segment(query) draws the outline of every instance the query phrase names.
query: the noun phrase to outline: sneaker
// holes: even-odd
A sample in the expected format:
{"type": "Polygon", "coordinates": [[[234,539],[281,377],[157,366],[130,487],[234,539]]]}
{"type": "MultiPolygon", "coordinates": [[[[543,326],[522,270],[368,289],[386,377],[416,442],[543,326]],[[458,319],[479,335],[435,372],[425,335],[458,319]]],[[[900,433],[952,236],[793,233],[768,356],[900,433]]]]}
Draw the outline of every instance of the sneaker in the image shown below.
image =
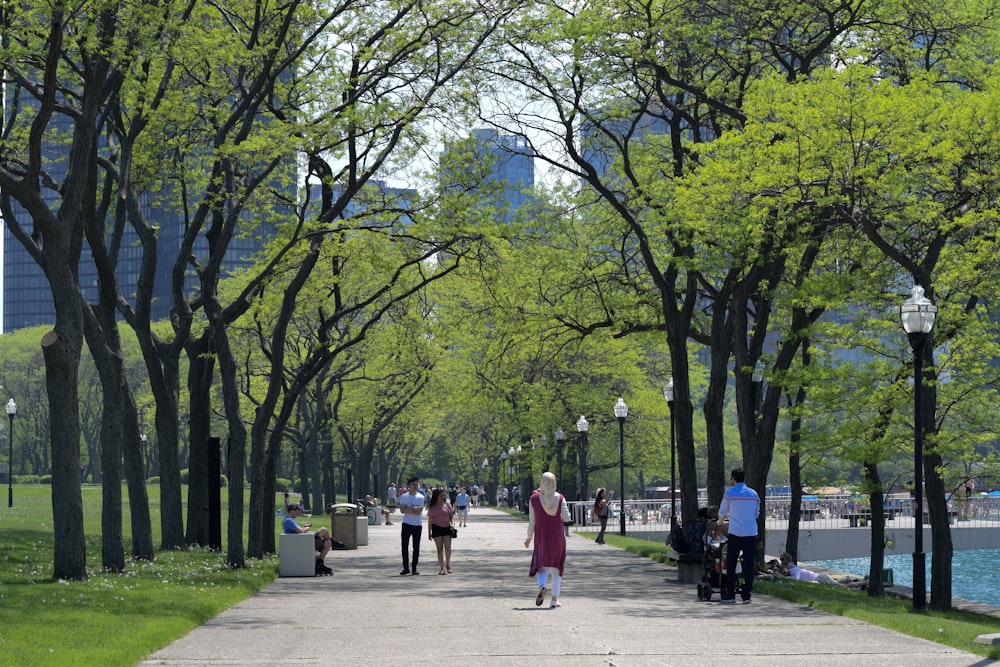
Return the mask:
{"type": "Polygon", "coordinates": [[[541,606],[544,600],[546,593],[546,587],[539,587],[539,589],[535,601],[536,606],[541,606]]]}
{"type": "Polygon", "coordinates": [[[552,609],[557,608],[562,606],[560,602],[556,601],[552,601],[550,604],[549,608],[552,609]]]}
{"type": "Polygon", "coordinates": [[[743,599],[742,602],[744,605],[749,604],[751,604],[751,599],[743,599]]]}
{"type": "Polygon", "coordinates": [[[410,575],[410,570],[406,569],[404,569],[400,573],[399,572],[400,576],[410,575]]]}
{"type": "Polygon", "coordinates": [[[724,598],[719,601],[723,604],[735,604],[736,601],[735,598],[724,598]]]}
{"type": "Polygon", "coordinates": [[[419,575],[419,572],[414,569],[411,574],[414,575],[419,575]]]}

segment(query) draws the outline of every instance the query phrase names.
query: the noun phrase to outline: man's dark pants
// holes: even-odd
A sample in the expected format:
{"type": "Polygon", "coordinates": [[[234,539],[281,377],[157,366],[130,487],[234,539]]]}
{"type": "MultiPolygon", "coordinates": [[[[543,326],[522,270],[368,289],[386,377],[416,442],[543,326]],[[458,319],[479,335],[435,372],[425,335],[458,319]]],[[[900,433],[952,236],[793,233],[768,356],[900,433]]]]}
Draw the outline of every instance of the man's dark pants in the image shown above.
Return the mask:
{"type": "Polygon", "coordinates": [[[730,534],[727,542],[726,565],[726,574],[721,597],[725,599],[735,599],[736,573],[737,562],[741,562],[744,583],[741,589],[741,598],[748,601],[751,597],[752,585],[755,569],[754,559],[756,554],[757,536],[738,536],[730,534]]]}
{"type": "Polygon", "coordinates": [[[411,571],[408,543],[412,535],[413,543],[412,571],[416,571],[419,557],[420,544],[422,533],[423,524],[414,526],[403,522],[401,531],[403,571],[411,571]]]}

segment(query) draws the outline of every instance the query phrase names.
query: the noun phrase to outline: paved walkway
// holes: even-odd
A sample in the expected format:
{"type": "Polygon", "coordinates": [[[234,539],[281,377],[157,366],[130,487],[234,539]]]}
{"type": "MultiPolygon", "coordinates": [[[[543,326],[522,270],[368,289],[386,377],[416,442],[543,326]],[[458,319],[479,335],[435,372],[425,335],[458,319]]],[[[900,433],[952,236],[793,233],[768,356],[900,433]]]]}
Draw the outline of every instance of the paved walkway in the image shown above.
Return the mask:
{"type": "Polygon", "coordinates": [[[527,576],[530,554],[523,546],[526,523],[491,509],[476,509],[454,543],[453,575],[439,576],[434,547],[425,535],[421,548],[420,576],[400,576],[400,526],[369,526],[369,546],[333,553],[326,562],[336,569],[333,577],[277,580],[260,593],[225,612],[148,658],[142,665],[206,666],[211,665],[435,665],[440,667],[498,665],[587,666],[738,665],[873,666],[941,667],[989,664],[975,655],[758,594],[751,605],[698,602],[695,586],[677,583],[673,568],[571,535],[560,609],[534,606],[535,582],[527,576]]]}

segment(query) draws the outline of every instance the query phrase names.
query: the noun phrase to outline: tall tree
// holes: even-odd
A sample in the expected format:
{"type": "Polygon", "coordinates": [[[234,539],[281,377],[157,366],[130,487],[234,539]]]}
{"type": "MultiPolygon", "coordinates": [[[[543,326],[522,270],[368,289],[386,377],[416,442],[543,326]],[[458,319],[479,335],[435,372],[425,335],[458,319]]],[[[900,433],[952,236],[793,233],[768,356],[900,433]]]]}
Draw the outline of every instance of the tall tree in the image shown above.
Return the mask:
{"type": "MultiPolygon", "coordinates": [[[[54,328],[42,338],[52,433],[54,544],[54,577],[78,580],[87,577],[80,482],[78,371],[84,331],[93,317],[79,287],[78,270],[86,229],[102,225],[99,195],[103,181],[98,167],[104,162],[99,139],[122,83],[120,72],[129,70],[128,55],[123,62],[112,62],[121,17],[114,8],[88,5],[76,12],[61,5],[4,14],[4,70],[19,82],[13,94],[18,112],[3,129],[0,171],[0,209],[13,236],[27,249],[46,275],[55,304],[56,320],[54,328]],[[43,156],[46,147],[61,136],[69,145],[62,178],[53,174],[43,156]],[[27,212],[33,227],[29,229],[19,224],[13,202],[27,212]]],[[[118,568],[120,544],[106,544],[106,561],[118,568]]],[[[117,489],[104,499],[115,507],[117,489]]],[[[137,504],[133,512],[148,512],[148,508],[137,504]]],[[[120,443],[104,442],[114,452],[120,443]]],[[[109,538],[115,534],[108,525],[109,538]]]]}

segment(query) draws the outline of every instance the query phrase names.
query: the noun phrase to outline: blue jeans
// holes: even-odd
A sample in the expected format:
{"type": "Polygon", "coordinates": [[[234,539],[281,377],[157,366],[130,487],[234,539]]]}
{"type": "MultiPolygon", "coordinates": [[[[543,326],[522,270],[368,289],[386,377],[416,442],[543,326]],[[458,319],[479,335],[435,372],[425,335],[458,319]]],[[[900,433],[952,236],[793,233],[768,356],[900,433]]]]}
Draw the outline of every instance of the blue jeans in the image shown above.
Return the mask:
{"type": "Polygon", "coordinates": [[[600,531],[596,539],[597,542],[603,542],[608,519],[608,515],[599,515],[600,531]]]}
{"type": "Polygon", "coordinates": [[[751,596],[753,578],[755,570],[755,558],[757,542],[757,536],[738,536],[731,534],[728,537],[726,557],[726,574],[722,591],[721,599],[735,599],[736,569],[737,562],[741,563],[743,579],[744,583],[741,588],[741,596],[743,600],[749,600],[751,596]]]}

